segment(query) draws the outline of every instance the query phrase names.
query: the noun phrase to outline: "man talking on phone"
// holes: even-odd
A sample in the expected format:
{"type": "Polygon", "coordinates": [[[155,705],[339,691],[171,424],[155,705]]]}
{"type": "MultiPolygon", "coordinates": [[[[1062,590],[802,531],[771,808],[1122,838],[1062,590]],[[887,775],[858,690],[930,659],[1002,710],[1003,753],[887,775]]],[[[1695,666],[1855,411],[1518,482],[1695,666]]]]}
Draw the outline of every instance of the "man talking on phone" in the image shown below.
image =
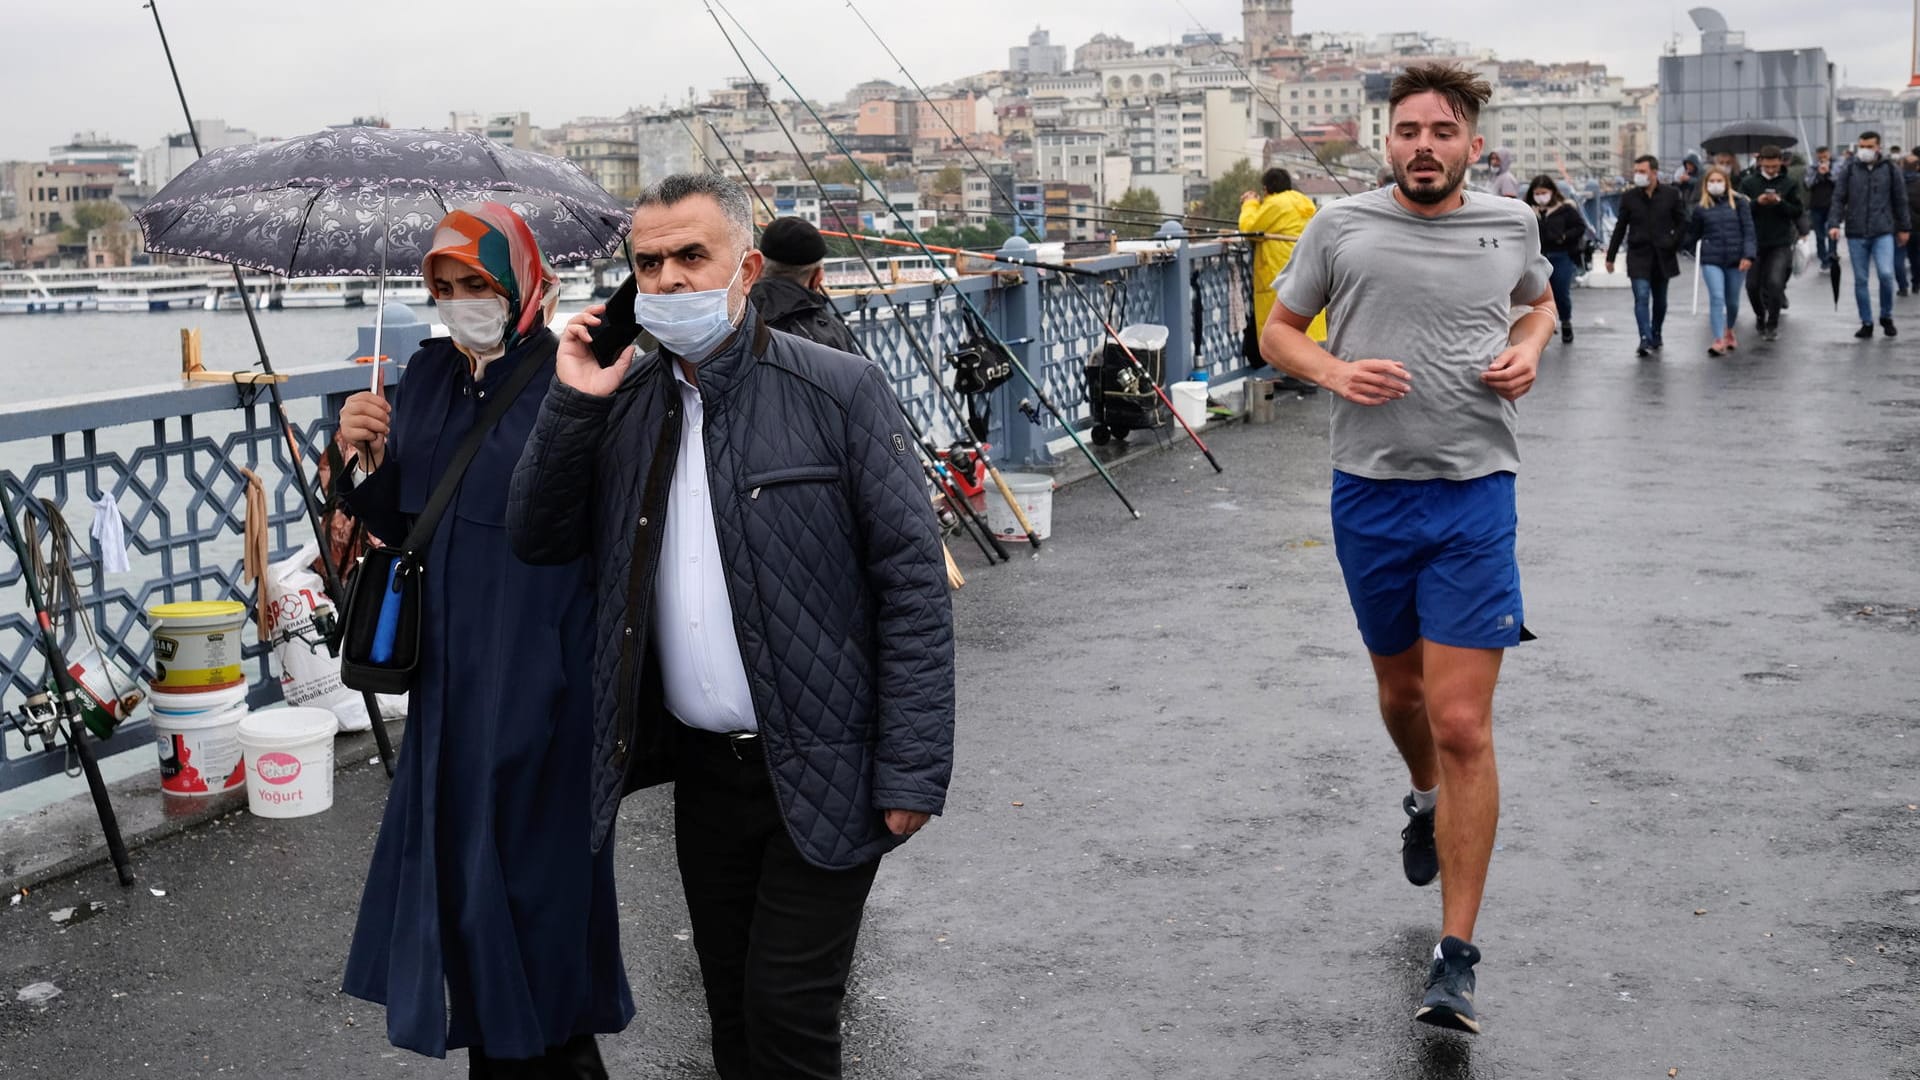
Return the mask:
{"type": "Polygon", "coordinates": [[[557,353],[556,375],[510,487],[509,536],[520,558],[539,564],[590,554],[596,571],[596,760],[590,783],[593,847],[606,843],[623,793],[673,781],[677,856],[706,993],[715,1065],[722,1080],[841,1076],[840,1008],[863,907],[881,859],[942,811],[953,761],[954,641],[944,557],[926,489],[883,370],[864,360],[770,329],[749,296],[763,269],[745,189],[717,175],[676,175],[645,190],[633,214],[634,320],[660,343],[642,356],[630,347],[604,368],[591,348],[604,308],[591,308],[568,324],[557,353]]]}

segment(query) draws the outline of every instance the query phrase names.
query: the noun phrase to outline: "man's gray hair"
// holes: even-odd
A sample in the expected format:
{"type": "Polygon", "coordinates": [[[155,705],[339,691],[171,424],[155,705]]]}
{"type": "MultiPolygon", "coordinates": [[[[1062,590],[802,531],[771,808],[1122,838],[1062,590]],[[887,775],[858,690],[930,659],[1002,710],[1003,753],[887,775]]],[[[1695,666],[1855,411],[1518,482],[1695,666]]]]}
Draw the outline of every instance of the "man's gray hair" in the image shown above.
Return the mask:
{"type": "Polygon", "coordinates": [[[803,265],[792,265],[768,258],[763,265],[762,278],[775,277],[787,279],[803,286],[809,286],[813,273],[823,268],[823,260],[803,265]]]}
{"type": "Polygon", "coordinates": [[[744,252],[753,246],[753,213],[748,193],[742,185],[732,179],[712,173],[688,173],[668,176],[643,189],[636,203],[636,209],[655,206],[671,207],[692,196],[706,196],[718,204],[729,227],[729,234],[737,252],[744,252]]]}

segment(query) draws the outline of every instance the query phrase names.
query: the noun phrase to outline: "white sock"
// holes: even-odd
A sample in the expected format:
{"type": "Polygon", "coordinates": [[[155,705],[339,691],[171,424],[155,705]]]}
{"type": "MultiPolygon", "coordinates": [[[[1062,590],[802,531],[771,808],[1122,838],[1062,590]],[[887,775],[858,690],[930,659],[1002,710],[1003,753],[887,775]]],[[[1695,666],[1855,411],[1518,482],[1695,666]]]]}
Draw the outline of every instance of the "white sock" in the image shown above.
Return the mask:
{"type": "Polygon", "coordinates": [[[1437,793],[1438,789],[1437,785],[1432,789],[1423,791],[1416,788],[1411,790],[1414,806],[1414,810],[1421,813],[1432,811],[1437,803],[1437,793]]]}

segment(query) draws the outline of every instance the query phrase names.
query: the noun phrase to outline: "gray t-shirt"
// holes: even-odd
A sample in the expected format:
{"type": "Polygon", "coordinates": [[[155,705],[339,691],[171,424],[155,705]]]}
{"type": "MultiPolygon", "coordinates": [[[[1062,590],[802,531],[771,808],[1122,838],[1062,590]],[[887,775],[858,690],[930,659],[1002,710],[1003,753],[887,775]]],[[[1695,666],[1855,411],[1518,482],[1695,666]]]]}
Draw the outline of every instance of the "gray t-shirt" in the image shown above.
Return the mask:
{"type": "Polygon", "coordinates": [[[1484,384],[1479,377],[1509,343],[1511,308],[1531,302],[1547,290],[1552,268],[1540,251],[1536,213],[1519,201],[1468,191],[1463,207],[1436,218],[1424,218],[1400,206],[1390,188],[1365,192],[1328,205],[1310,221],[1279,283],[1277,299],[1291,311],[1309,316],[1325,308],[1328,316],[1328,351],[1341,360],[1388,359],[1403,363],[1412,378],[1406,397],[1375,406],[1362,406],[1334,397],[1331,404],[1331,460],[1337,470],[1372,479],[1470,479],[1519,468],[1515,407],[1484,384]]]}

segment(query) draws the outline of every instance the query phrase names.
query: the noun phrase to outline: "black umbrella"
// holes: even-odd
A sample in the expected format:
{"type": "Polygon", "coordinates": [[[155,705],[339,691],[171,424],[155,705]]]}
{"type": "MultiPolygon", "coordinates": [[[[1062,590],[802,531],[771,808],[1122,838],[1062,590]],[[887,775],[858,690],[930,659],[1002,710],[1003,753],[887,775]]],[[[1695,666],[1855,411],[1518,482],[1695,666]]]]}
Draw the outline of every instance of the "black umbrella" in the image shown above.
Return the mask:
{"type": "Polygon", "coordinates": [[[205,258],[287,276],[378,275],[388,266],[412,269],[423,261],[436,225],[449,209],[486,200],[508,204],[527,221],[547,259],[568,262],[612,255],[630,226],[629,207],[602,189],[574,164],[559,158],[503,147],[474,134],[345,126],[283,141],[216,149],[187,168],[136,214],[149,251],[205,258]]]}
{"type": "Polygon", "coordinates": [[[1838,310],[1840,302],[1842,273],[1840,262],[1837,255],[1829,262],[1829,270],[1835,309],[1838,310]]]}
{"type": "Polygon", "coordinates": [[[1753,154],[1763,147],[1770,145],[1783,149],[1796,145],[1798,139],[1784,128],[1757,120],[1743,120],[1723,127],[1708,135],[1702,142],[1703,149],[1712,154],[1724,153],[1753,154]]]}

